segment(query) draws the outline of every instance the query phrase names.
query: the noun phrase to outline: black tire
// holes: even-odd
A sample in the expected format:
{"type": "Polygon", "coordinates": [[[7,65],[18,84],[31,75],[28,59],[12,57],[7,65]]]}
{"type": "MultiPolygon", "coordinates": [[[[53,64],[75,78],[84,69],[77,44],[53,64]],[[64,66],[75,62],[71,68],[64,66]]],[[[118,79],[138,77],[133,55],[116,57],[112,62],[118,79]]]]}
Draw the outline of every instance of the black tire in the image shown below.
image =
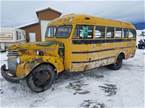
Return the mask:
{"type": "Polygon", "coordinates": [[[40,65],[33,70],[28,76],[26,80],[28,86],[32,91],[37,92],[37,93],[42,92],[50,88],[53,83],[55,79],[55,75],[56,75],[54,70],[53,67],[47,64],[44,64],[40,65]],[[48,76],[50,77],[47,77],[48,76]]]}
{"type": "Polygon", "coordinates": [[[123,59],[122,55],[119,55],[115,63],[107,66],[109,69],[115,70],[119,70],[122,66],[123,59]]]}

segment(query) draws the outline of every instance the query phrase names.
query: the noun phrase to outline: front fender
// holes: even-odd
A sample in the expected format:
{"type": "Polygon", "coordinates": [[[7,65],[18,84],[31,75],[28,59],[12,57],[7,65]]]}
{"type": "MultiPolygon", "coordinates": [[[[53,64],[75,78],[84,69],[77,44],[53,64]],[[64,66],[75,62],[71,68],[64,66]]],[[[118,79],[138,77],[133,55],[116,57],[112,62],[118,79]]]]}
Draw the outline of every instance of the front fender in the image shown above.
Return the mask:
{"type": "Polygon", "coordinates": [[[18,65],[17,68],[16,75],[19,77],[25,77],[31,72],[32,72],[33,69],[39,65],[43,63],[47,63],[52,65],[55,69],[57,73],[59,73],[63,71],[64,70],[63,59],[61,57],[49,56],[38,56],[40,57],[36,56],[38,57],[31,57],[31,59],[28,59],[30,60],[18,65]]]}

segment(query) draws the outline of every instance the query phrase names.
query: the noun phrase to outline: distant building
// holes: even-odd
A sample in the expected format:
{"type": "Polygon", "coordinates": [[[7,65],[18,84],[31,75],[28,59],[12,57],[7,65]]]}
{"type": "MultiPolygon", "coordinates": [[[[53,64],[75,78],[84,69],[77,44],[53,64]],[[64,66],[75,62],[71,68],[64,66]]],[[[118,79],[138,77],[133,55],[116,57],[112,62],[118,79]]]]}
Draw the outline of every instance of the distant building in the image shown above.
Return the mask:
{"type": "Polygon", "coordinates": [[[61,16],[61,13],[55,10],[50,8],[47,8],[42,10],[36,11],[37,16],[39,21],[35,23],[21,27],[19,28],[25,30],[26,32],[26,38],[27,42],[43,41],[45,40],[45,34],[46,28],[49,22],[52,20],[61,16]]]}

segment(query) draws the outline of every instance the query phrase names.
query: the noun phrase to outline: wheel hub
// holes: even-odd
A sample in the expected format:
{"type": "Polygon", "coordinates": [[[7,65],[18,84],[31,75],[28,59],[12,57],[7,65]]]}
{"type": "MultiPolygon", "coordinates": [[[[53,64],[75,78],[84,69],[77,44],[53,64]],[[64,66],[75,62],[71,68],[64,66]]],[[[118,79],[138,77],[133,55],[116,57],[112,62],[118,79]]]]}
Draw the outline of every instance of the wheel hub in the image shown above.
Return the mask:
{"type": "Polygon", "coordinates": [[[48,83],[50,79],[50,75],[49,72],[45,71],[40,71],[36,73],[35,72],[33,79],[36,86],[40,87],[44,87],[47,83],[47,81],[48,83]]]}

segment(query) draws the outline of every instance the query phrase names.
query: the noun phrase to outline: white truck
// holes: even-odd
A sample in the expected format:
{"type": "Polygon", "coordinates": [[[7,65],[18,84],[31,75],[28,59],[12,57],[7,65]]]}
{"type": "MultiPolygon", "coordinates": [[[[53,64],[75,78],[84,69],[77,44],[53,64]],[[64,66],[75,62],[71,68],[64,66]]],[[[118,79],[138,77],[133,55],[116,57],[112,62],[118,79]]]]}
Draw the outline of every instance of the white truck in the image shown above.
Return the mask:
{"type": "Polygon", "coordinates": [[[26,42],[26,35],[25,31],[20,29],[14,28],[1,27],[0,30],[0,51],[2,51],[6,50],[7,47],[12,44],[18,43],[22,43],[26,42]]]}

